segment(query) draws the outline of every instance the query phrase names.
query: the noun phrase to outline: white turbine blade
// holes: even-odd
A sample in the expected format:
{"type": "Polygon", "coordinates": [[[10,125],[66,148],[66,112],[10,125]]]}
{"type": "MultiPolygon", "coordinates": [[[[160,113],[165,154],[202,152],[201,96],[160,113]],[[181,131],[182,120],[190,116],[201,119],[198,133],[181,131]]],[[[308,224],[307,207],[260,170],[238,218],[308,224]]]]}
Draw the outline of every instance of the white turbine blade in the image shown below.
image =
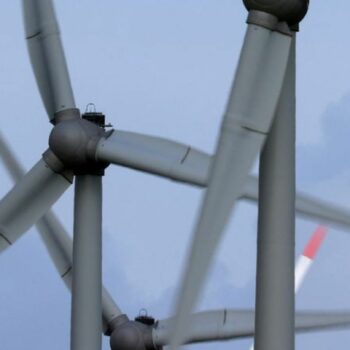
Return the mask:
{"type": "MultiPolygon", "coordinates": [[[[241,338],[254,337],[254,321],[255,315],[253,310],[213,310],[192,314],[189,319],[190,325],[184,335],[183,342],[187,344],[202,342],[226,340],[241,338]]],[[[295,329],[296,333],[333,329],[346,328],[350,327],[350,312],[297,312],[295,319],[295,329]]],[[[158,346],[165,346],[170,344],[171,338],[171,331],[176,318],[171,318],[158,321],[153,331],[153,343],[158,346]]]]}
{"type": "Polygon", "coordinates": [[[295,269],[295,292],[296,294],[299,290],[308,272],[325,237],[328,229],[320,225],[315,231],[310,239],[307,244],[303,252],[297,261],[295,269]]]}
{"type": "Polygon", "coordinates": [[[98,144],[95,157],[99,161],[108,162],[132,168],[165,177],[170,179],[203,187],[207,185],[208,181],[209,169],[211,163],[212,157],[204,152],[195,149],[190,146],[162,138],[118,130],[113,132],[108,138],[103,138],[98,144]]]}
{"type": "Polygon", "coordinates": [[[25,28],[25,30],[29,53],[34,73],[41,96],[50,120],[54,119],[54,114],[59,111],[70,108],[75,108],[75,103],[66,62],[64,53],[60,37],[59,29],[54,10],[53,4],[51,0],[22,0],[25,28]]]}
{"type": "Polygon", "coordinates": [[[262,147],[271,125],[282,87],[291,45],[291,37],[277,32],[272,32],[262,27],[249,25],[227,109],[222,125],[216,153],[211,170],[209,185],[203,201],[183,281],[177,301],[177,309],[178,318],[174,325],[173,349],[177,349],[182,341],[182,335],[188,325],[187,319],[194,306],[204,282],[208,270],[215,251],[231,212],[235,201],[239,196],[252,166],[262,147]]]}
{"type": "Polygon", "coordinates": [[[65,177],[51,170],[42,158],[16,185],[0,202],[0,252],[12,244],[44,215],[47,211],[60,197],[71,184],[65,177]]]}
{"type": "MultiPolygon", "coordinates": [[[[333,227],[338,227],[342,229],[349,230],[350,226],[350,209],[336,205],[332,203],[322,200],[299,191],[296,194],[295,208],[298,215],[299,216],[314,220],[333,227]]],[[[259,199],[258,179],[254,176],[249,176],[247,179],[242,192],[241,198],[255,202],[259,199]]]]}
{"type": "MultiPolygon", "coordinates": [[[[42,218],[37,221],[36,226],[51,258],[55,266],[57,271],[70,291],[72,287],[72,240],[67,232],[53,211],[49,210],[42,218]]],[[[0,156],[3,160],[7,169],[10,174],[13,181],[18,182],[24,175],[24,170],[1,135],[0,136],[0,156]]],[[[103,328],[104,332],[107,332],[109,323],[116,317],[122,315],[121,311],[105,288],[102,289],[102,312],[103,328]]]]}

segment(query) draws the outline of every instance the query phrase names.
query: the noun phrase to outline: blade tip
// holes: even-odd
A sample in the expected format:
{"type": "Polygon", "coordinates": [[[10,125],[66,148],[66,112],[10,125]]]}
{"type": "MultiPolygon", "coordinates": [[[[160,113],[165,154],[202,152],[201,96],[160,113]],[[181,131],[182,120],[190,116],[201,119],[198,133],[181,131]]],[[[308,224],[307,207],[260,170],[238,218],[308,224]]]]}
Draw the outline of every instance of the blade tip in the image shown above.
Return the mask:
{"type": "Polygon", "coordinates": [[[323,226],[319,226],[313,234],[310,240],[304,250],[303,255],[309,258],[309,259],[313,259],[316,255],[325,237],[328,230],[327,228],[323,226]]]}

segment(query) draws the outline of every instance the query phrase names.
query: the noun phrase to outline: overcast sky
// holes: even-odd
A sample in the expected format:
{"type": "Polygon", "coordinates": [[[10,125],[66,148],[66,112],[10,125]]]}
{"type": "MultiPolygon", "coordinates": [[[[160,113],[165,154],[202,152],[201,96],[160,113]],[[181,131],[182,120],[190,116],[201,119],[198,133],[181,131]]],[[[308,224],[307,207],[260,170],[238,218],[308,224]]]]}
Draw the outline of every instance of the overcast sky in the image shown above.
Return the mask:
{"type": "MultiPolygon", "coordinates": [[[[212,153],[245,31],[246,12],[241,1],[223,0],[158,1],[154,0],[122,1],[63,0],[55,2],[77,105],[83,110],[89,102],[94,102],[115,128],[161,136],[187,143],[212,153]]],[[[183,262],[201,197],[201,190],[118,167],[110,166],[104,179],[104,281],[118,304],[130,317],[135,317],[142,307],[157,318],[168,317],[171,312],[183,262]]],[[[348,15],[350,8],[348,1],[338,0],[337,7],[325,1],[312,1],[310,10],[298,36],[297,178],[300,189],[350,208],[350,168],[348,164],[350,97],[350,51],[348,47],[348,15]]],[[[0,257],[0,349],[17,350],[25,348],[61,350],[69,348],[70,296],[59,278],[36,232],[34,228],[0,257]]],[[[0,128],[27,169],[37,161],[47,146],[47,137],[51,128],[38,93],[27,55],[19,0],[1,3],[0,22],[3,29],[0,41],[0,106],[2,113],[0,128]]],[[[254,307],[257,211],[255,204],[239,203],[221,244],[199,308],[254,307]]],[[[348,250],[350,238],[346,233],[332,229],[297,299],[297,309],[325,309],[350,310],[350,256],[348,250]]],[[[350,341],[350,330],[297,336],[296,349],[334,349],[350,341]]],[[[68,231],[72,229],[73,191],[73,186],[54,207],[68,231]]],[[[298,255],[318,223],[297,219],[296,251],[298,255]]],[[[194,349],[248,349],[250,340],[190,347],[194,349]]],[[[0,196],[4,194],[13,186],[4,169],[0,166],[0,196]]],[[[109,349],[105,340],[104,350],[109,349]]]]}

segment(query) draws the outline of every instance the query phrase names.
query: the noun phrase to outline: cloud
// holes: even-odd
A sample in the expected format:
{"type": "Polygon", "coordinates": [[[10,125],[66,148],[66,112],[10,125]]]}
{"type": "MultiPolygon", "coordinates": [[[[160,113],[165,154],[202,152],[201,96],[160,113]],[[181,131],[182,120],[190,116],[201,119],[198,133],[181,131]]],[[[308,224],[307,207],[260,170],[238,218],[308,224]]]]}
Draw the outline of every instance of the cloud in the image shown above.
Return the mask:
{"type": "Polygon", "coordinates": [[[336,103],[331,103],[326,109],[321,118],[321,130],[323,136],[319,143],[310,145],[302,145],[297,148],[297,156],[298,178],[301,182],[312,183],[316,181],[322,181],[336,176],[350,168],[348,160],[347,162],[350,145],[350,140],[349,136],[350,132],[350,95],[345,95],[336,103]]]}

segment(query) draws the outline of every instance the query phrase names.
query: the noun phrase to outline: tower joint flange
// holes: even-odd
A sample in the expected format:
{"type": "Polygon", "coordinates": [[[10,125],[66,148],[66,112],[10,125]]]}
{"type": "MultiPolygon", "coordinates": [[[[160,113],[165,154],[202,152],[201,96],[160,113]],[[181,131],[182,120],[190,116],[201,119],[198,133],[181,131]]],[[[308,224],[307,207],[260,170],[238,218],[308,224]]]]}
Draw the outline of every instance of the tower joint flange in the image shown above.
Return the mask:
{"type": "Polygon", "coordinates": [[[294,31],[291,29],[287,22],[279,22],[277,17],[269,13],[255,10],[251,10],[248,15],[246,23],[249,24],[258,26],[263,27],[272,31],[275,31],[285,35],[292,36],[294,31]]]}
{"type": "Polygon", "coordinates": [[[70,109],[65,109],[57,112],[54,114],[54,118],[51,120],[52,124],[56,125],[60,123],[61,122],[69,120],[78,119],[80,118],[80,112],[78,108],[68,108],[70,109]]]}
{"type": "Polygon", "coordinates": [[[246,21],[247,24],[251,24],[259,26],[266,28],[270,30],[274,30],[277,26],[278,22],[278,18],[275,16],[269,13],[261,11],[255,10],[250,10],[246,21]]]}

